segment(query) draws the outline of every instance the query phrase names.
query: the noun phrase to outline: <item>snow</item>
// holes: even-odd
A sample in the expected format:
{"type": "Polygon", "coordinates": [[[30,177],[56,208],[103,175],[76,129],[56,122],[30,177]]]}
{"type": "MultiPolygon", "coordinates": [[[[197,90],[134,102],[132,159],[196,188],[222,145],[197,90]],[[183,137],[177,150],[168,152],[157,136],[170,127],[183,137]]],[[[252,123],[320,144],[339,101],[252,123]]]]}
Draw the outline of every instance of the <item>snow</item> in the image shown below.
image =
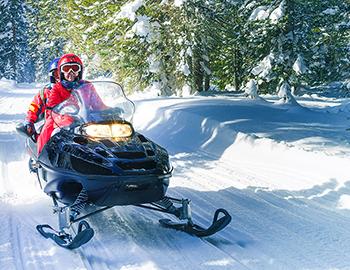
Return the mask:
{"type": "Polygon", "coordinates": [[[253,98],[253,99],[258,98],[258,88],[256,80],[252,79],[248,81],[244,89],[245,89],[245,92],[248,97],[253,98]]]}
{"type": "Polygon", "coordinates": [[[285,0],[283,0],[280,4],[276,9],[272,11],[269,17],[272,23],[274,24],[278,23],[279,19],[283,17],[284,13],[285,0]]]}
{"type": "MultiPolygon", "coordinates": [[[[201,239],[183,233],[160,227],[157,220],[165,215],[130,206],[113,208],[88,219],[96,234],[91,241],[77,250],[71,251],[60,248],[38,234],[35,228],[36,224],[47,223],[56,226],[56,221],[52,214],[50,199],[41,191],[34,175],[29,174],[27,167],[28,157],[24,148],[24,139],[15,132],[15,125],[22,120],[31,98],[39,89],[40,85],[20,85],[10,81],[0,80],[0,214],[2,229],[0,236],[0,269],[157,269],[254,269],[285,270],[304,269],[316,270],[325,269],[350,270],[350,233],[348,229],[350,221],[349,164],[350,155],[348,106],[350,99],[338,99],[306,95],[297,98],[297,103],[279,103],[279,96],[264,95],[262,99],[248,99],[242,94],[212,92],[206,96],[168,97],[157,97],[157,91],[151,91],[142,95],[132,96],[137,108],[134,120],[135,129],[168,149],[174,170],[169,189],[169,195],[192,199],[193,220],[206,227],[210,222],[215,209],[222,207],[229,211],[233,219],[227,228],[213,236],[201,239]]],[[[160,86],[155,83],[152,89],[157,90],[160,86]]]]}
{"type": "Polygon", "coordinates": [[[284,81],[280,86],[277,94],[279,98],[280,97],[281,98],[280,103],[288,103],[292,104],[297,105],[297,103],[293,96],[292,96],[291,92],[291,88],[288,82],[284,81]]]}
{"type": "Polygon", "coordinates": [[[293,69],[296,73],[298,75],[304,74],[307,70],[307,69],[304,63],[303,57],[300,55],[298,55],[298,56],[292,67],[293,69]]]}
{"type": "Polygon", "coordinates": [[[158,59],[157,55],[153,54],[151,55],[147,58],[147,61],[149,65],[149,72],[154,73],[158,73],[160,70],[161,63],[158,59]]]}
{"type": "Polygon", "coordinates": [[[181,72],[182,73],[186,76],[190,75],[191,71],[190,72],[190,68],[188,64],[183,62],[180,62],[177,67],[177,71],[181,72]]]}
{"type": "Polygon", "coordinates": [[[269,10],[267,6],[260,6],[256,8],[255,8],[253,12],[251,14],[249,18],[249,20],[253,20],[251,21],[258,20],[263,20],[268,18],[269,16],[269,10]]]}
{"type": "Polygon", "coordinates": [[[338,8],[328,8],[322,12],[322,14],[329,15],[335,15],[339,12],[338,8]]]}
{"type": "MultiPolygon", "coordinates": [[[[269,18],[272,24],[277,24],[280,19],[284,16],[284,11],[285,1],[282,1],[279,5],[278,7],[271,11],[271,7],[265,6],[259,6],[254,9],[251,14],[249,18],[251,21],[265,20],[269,18]]],[[[245,8],[249,8],[251,4],[252,5],[256,3],[254,2],[253,2],[245,8]]]]}
{"type": "Polygon", "coordinates": [[[152,96],[159,96],[161,94],[162,84],[159,82],[153,82],[152,84],[145,89],[144,88],[144,92],[139,93],[136,95],[134,96],[139,97],[143,97],[151,95],[152,96]]]}
{"type": "Polygon", "coordinates": [[[341,209],[350,209],[350,196],[348,195],[341,195],[338,202],[338,208],[341,209]]]}
{"type": "Polygon", "coordinates": [[[136,19],[136,13],[139,8],[143,5],[143,0],[136,0],[134,1],[130,1],[123,5],[121,8],[120,12],[118,13],[116,18],[118,19],[127,18],[133,21],[136,19]]]}
{"type": "Polygon", "coordinates": [[[191,88],[188,84],[184,84],[184,86],[182,88],[182,95],[183,97],[187,97],[191,95],[191,88]]]}
{"type": "Polygon", "coordinates": [[[143,16],[137,16],[137,20],[130,30],[126,33],[126,37],[129,38],[133,38],[134,36],[135,35],[139,37],[143,38],[142,41],[146,38],[145,40],[149,43],[153,42],[158,40],[160,35],[159,31],[160,25],[158,22],[150,22],[151,18],[145,15],[141,15],[143,16]]]}
{"type": "Polygon", "coordinates": [[[271,53],[265,57],[264,58],[262,61],[260,61],[258,65],[252,69],[251,73],[258,76],[263,79],[263,78],[267,78],[272,68],[272,62],[274,61],[275,57],[273,53],[271,53]]]}
{"type": "Polygon", "coordinates": [[[150,31],[150,26],[149,17],[148,17],[144,15],[142,16],[138,16],[137,18],[137,22],[133,25],[132,30],[136,35],[142,37],[146,37],[150,31]]]}
{"type": "Polygon", "coordinates": [[[188,0],[174,0],[174,6],[179,7],[180,7],[188,0]]]}

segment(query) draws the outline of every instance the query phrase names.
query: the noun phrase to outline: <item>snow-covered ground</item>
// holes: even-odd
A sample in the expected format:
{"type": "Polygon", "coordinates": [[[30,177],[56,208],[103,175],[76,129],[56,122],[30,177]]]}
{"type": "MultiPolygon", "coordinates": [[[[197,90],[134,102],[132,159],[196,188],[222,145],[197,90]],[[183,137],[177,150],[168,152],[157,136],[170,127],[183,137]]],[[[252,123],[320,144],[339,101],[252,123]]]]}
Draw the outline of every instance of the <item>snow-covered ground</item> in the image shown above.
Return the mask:
{"type": "Polygon", "coordinates": [[[15,124],[24,118],[24,114],[32,97],[39,89],[34,85],[16,85],[7,81],[0,81],[0,269],[120,269],[124,270],[153,269],[313,269],[350,269],[350,177],[348,171],[350,159],[349,130],[350,100],[325,98],[314,96],[304,96],[297,99],[301,106],[281,104],[275,96],[264,96],[265,100],[248,100],[241,96],[232,94],[222,95],[194,96],[186,98],[152,98],[148,96],[134,98],[137,108],[134,120],[134,128],[168,149],[174,170],[168,195],[191,198],[193,217],[196,222],[205,226],[210,223],[215,209],[223,207],[232,214],[232,222],[227,228],[213,236],[201,239],[176,231],[160,227],[157,220],[164,215],[133,207],[116,207],[93,217],[89,221],[97,235],[87,244],[73,252],[60,248],[38,234],[35,228],[36,224],[48,223],[57,224],[51,212],[51,201],[41,191],[34,175],[30,175],[27,169],[27,156],[24,149],[24,139],[15,133],[15,124]]]}

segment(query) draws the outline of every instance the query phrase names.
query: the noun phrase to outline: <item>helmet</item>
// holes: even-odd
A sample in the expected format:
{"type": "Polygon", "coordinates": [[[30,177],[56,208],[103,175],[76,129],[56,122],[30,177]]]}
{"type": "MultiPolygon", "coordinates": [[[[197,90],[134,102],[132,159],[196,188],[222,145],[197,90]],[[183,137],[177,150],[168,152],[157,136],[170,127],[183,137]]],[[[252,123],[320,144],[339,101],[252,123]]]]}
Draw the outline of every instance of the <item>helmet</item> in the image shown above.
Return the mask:
{"type": "Polygon", "coordinates": [[[58,67],[60,74],[60,79],[61,81],[65,79],[64,78],[62,71],[61,73],[61,66],[68,63],[76,63],[80,65],[81,67],[81,71],[80,69],[78,79],[80,80],[82,79],[83,65],[83,64],[80,58],[76,55],[72,53],[68,53],[70,54],[65,54],[61,56],[58,62],[58,67]]]}
{"type": "Polygon", "coordinates": [[[59,60],[61,59],[59,57],[54,59],[49,63],[49,70],[47,71],[51,72],[55,70],[56,68],[57,70],[59,60]]]}
{"type": "Polygon", "coordinates": [[[60,58],[56,58],[52,60],[49,64],[49,69],[48,69],[50,76],[50,82],[52,83],[56,83],[56,80],[54,72],[55,72],[55,71],[58,67],[58,63],[60,58]]]}

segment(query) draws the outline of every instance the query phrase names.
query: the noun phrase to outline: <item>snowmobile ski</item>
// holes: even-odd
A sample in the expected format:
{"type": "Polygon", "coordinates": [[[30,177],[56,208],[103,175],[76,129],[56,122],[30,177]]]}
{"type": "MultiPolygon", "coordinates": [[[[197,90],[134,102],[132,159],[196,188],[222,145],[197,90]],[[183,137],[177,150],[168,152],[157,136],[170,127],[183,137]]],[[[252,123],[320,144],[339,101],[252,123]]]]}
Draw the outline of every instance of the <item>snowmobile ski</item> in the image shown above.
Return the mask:
{"type": "Polygon", "coordinates": [[[57,244],[62,247],[69,249],[74,249],[78,248],[89,241],[94,235],[94,231],[89,225],[86,221],[80,221],[78,227],[78,231],[75,237],[73,238],[70,234],[63,232],[59,232],[53,229],[50,225],[46,224],[42,225],[37,225],[36,227],[39,233],[46,238],[50,238],[51,239],[57,244]],[[49,232],[44,229],[47,229],[52,231],[53,232],[49,232]]]}
{"type": "Polygon", "coordinates": [[[213,221],[210,227],[206,229],[200,226],[195,224],[191,221],[190,220],[186,223],[181,223],[172,221],[169,219],[160,219],[159,221],[162,226],[173,229],[183,231],[192,235],[194,235],[198,237],[204,237],[212,235],[219,231],[223,229],[230,223],[232,218],[231,217],[228,212],[224,209],[217,209],[214,215],[213,221]],[[221,213],[225,216],[218,218],[220,213],[221,213]]]}

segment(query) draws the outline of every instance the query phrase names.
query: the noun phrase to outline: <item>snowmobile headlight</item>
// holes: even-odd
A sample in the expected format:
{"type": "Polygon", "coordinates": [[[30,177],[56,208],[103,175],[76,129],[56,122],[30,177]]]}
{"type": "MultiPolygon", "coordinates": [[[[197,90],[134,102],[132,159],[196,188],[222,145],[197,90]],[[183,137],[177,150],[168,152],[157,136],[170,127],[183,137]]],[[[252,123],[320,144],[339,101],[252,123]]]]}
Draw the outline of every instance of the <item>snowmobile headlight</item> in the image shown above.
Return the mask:
{"type": "Polygon", "coordinates": [[[133,128],[132,127],[129,123],[124,123],[123,121],[123,123],[101,124],[92,124],[85,126],[82,128],[83,134],[96,138],[112,138],[116,140],[126,138],[132,136],[133,132],[133,128]]]}

